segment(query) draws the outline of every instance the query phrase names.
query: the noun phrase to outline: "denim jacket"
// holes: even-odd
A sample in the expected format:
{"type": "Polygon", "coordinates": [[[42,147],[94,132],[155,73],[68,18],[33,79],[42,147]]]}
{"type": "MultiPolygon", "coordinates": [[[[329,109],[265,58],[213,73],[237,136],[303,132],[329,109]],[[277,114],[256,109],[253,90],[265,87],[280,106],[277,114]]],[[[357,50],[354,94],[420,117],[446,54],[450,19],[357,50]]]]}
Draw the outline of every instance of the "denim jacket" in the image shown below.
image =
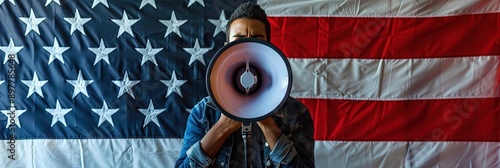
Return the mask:
{"type": "MultiPolygon", "coordinates": [[[[262,146],[265,154],[264,158],[266,163],[262,163],[267,167],[314,167],[314,141],[313,136],[314,132],[312,119],[308,110],[302,103],[292,97],[288,97],[283,107],[272,116],[278,126],[283,133],[276,143],[275,147],[272,151],[267,147],[262,146]]],[[[178,159],[177,159],[175,167],[229,167],[229,163],[232,150],[232,145],[235,141],[233,135],[229,136],[226,140],[215,158],[210,158],[204,154],[200,145],[200,141],[209,130],[219,119],[221,113],[209,97],[205,97],[198,104],[194,106],[188,119],[183,141],[183,145],[178,159]]]]}

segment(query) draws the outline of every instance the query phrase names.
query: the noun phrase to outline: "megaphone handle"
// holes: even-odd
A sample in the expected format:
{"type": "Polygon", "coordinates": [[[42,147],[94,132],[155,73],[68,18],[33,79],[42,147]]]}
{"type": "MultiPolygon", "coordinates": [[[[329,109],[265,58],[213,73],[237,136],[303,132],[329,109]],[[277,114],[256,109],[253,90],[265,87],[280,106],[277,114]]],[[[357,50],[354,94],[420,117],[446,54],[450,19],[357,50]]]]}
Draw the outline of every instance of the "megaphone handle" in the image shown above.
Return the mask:
{"type": "Polygon", "coordinates": [[[252,123],[247,122],[243,122],[242,125],[242,137],[244,145],[244,168],[247,168],[249,164],[247,158],[247,139],[250,138],[251,138],[251,129],[252,123]]]}

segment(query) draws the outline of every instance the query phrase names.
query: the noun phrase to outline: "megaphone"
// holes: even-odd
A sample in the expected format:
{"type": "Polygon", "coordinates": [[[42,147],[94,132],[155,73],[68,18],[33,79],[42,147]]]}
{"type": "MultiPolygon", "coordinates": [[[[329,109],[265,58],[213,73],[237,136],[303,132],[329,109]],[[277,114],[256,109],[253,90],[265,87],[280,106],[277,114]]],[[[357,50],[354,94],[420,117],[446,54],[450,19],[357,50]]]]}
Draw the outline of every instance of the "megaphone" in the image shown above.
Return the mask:
{"type": "Polygon", "coordinates": [[[275,46],[269,42],[263,40],[248,38],[242,38],[229,43],[224,46],[216,52],[209,65],[206,76],[206,81],[208,93],[216,106],[223,114],[232,119],[243,122],[252,122],[261,120],[271,116],[282,107],[290,93],[292,81],[292,74],[290,65],[284,54],[275,46]]]}

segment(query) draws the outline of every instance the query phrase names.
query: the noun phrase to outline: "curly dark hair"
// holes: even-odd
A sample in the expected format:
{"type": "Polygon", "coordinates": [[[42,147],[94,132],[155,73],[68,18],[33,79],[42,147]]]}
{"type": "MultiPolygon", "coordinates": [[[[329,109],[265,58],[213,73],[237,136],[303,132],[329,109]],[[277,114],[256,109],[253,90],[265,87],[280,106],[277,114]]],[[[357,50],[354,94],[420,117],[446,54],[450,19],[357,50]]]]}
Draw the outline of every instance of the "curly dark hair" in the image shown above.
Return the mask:
{"type": "Polygon", "coordinates": [[[254,19],[258,20],[264,23],[266,31],[267,41],[270,41],[270,38],[271,30],[269,21],[267,19],[267,15],[265,11],[259,5],[252,2],[247,2],[239,5],[232,14],[228,22],[226,29],[227,41],[229,41],[229,32],[231,23],[235,20],[241,18],[254,19]]]}

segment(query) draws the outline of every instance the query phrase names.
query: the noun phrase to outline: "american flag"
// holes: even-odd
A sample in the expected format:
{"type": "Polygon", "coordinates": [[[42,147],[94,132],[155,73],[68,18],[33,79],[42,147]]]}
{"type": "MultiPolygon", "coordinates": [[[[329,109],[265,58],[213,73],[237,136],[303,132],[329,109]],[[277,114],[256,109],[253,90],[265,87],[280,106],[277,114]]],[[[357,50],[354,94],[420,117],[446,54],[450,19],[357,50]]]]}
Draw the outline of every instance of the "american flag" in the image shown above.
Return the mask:
{"type": "MultiPolygon", "coordinates": [[[[398,1],[394,0],[369,1],[355,0],[310,1],[292,0],[257,1],[268,13],[272,29],[272,42],[286,54],[292,66],[294,80],[291,94],[308,106],[314,121],[316,147],[316,167],[500,167],[500,161],[500,64],[500,2],[491,0],[398,1]]],[[[192,107],[206,95],[205,74],[209,61],[225,41],[227,21],[234,8],[244,1],[163,0],[0,0],[0,55],[0,61],[4,64],[0,70],[0,126],[0,154],[0,167],[172,167],[179,153],[187,117],[192,107]],[[14,97],[12,107],[10,97],[14,97]]]]}

